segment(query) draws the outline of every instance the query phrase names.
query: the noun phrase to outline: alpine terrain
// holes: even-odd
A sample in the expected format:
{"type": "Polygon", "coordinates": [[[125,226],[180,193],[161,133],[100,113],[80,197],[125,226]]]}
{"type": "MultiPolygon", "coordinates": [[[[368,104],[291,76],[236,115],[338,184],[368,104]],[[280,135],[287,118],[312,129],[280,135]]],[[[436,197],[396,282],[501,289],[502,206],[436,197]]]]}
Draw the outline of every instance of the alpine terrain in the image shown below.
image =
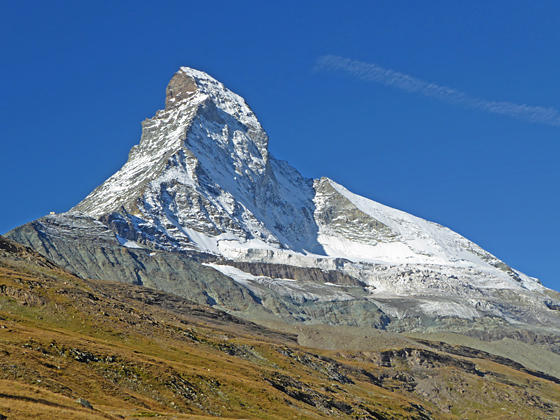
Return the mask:
{"type": "MultiPolygon", "coordinates": [[[[0,237],[0,419],[137,419],[151,417],[162,419],[255,418],[278,419],[294,418],[413,419],[503,418],[550,419],[560,416],[560,379],[542,371],[546,366],[528,368],[513,359],[463,345],[455,345],[383,332],[371,336],[366,350],[338,350],[302,347],[297,342],[303,334],[281,333],[171,294],[135,285],[78,278],[29,248],[0,237]]],[[[548,362],[560,366],[560,356],[548,352],[548,362]]],[[[329,335],[353,335],[330,328],[329,335]]]]}
{"type": "Polygon", "coordinates": [[[123,167],[66,213],[49,215],[10,231],[5,236],[32,248],[65,269],[84,278],[119,281],[153,288],[221,309],[239,317],[276,328],[293,328],[314,325],[343,326],[422,334],[457,334],[486,342],[510,339],[560,353],[560,294],[543,286],[537,279],[521,273],[467,239],[445,227],[364,198],[328,178],[307,179],[287,163],[269,155],[268,136],[244,99],[204,72],[183,66],[172,78],[166,90],[165,108],[143,122],[140,143],[132,148],[123,167]]]}

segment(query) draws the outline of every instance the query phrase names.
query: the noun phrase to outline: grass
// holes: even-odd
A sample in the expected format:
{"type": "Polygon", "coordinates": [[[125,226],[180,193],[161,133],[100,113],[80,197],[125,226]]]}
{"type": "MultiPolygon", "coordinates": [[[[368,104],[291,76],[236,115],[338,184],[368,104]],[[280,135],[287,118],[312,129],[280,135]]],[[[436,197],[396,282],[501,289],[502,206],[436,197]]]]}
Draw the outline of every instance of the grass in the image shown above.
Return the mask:
{"type": "MultiPolygon", "coordinates": [[[[18,253],[0,254],[0,414],[12,418],[210,418],[214,417],[283,419],[342,418],[416,419],[421,418],[451,419],[468,418],[553,418],[560,414],[560,385],[488,360],[466,358],[419,346],[404,351],[411,341],[403,339],[393,346],[395,353],[388,364],[383,358],[384,346],[373,346],[371,351],[321,350],[298,346],[292,335],[279,333],[241,320],[232,321],[217,310],[198,306],[158,292],[136,286],[80,279],[56,267],[45,265],[30,251],[20,248],[18,253]],[[94,409],[86,408],[78,402],[79,397],[87,400],[94,409]],[[171,310],[165,303],[174,299],[175,305],[171,310]]],[[[316,330],[328,334],[326,326],[316,330]]]]}

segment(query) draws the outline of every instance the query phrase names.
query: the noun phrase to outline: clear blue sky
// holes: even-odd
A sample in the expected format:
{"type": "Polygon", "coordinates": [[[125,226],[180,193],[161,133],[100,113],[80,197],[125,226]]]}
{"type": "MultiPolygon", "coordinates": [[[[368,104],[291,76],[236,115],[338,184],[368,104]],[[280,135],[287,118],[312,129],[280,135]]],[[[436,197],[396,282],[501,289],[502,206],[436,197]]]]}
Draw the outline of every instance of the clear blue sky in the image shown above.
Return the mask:
{"type": "Polygon", "coordinates": [[[382,83],[367,81],[341,70],[313,70],[319,57],[330,54],[376,65],[457,90],[475,98],[560,109],[560,3],[527,1],[333,2],[201,2],[63,2],[5,2],[0,15],[1,57],[0,75],[1,179],[0,233],[50,212],[67,210],[122,165],[131,146],[139,141],[141,121],[163,106],[165,85],[181,64],[207,71],[246,98],[270,135],[270,151],[277,157],[288,161],[308,177],[329,176],[355,192],[447,226],[470,238],[508,263],[556,289],[560,289],[557,265],[560,259],[559,237],[560,127],[497,114],[382,83]]]}

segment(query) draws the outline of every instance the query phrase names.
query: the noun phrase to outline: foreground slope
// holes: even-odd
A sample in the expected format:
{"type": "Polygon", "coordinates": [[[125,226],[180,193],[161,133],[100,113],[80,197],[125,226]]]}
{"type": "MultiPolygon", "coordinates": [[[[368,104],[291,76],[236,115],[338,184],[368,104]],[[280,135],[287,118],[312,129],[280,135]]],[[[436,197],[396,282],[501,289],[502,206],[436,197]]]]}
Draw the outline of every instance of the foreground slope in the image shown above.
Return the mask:
{"type": "Polygon", "coordinates": [[[525,367],[509,359],[464,346],[453,346],[439,342],[380,335],[370,342],[370,351],[330,351],[299,347],[294,335],[277,332],[237,318],[207,306],[196,305],[182,298],[144,287],[81,279],[65,271],[32,250],[0,237],[0,415],[11,418],[133,418],[157,416],[161,418],[207,418],[215,416],[235,418],[362,418],[385,419],[524,418],[545,419],[560,416],[560,379],[525,367]]]}
{"type": "Polygon", "coordinates": [[[260,322],[274,316],[286,321],[371,327],[402,331],[446,330],[493,338],[520,334],[527,340],[545,342],[555,349],[560,328],[560,299],[557,293],[543,287],[539,281],[516,270],[450,229],[356,195],[328,178],[307,179],[286,163],[269,155],[267,135],[245,100],[206,73],[183,66],[172,78],[167,88],[165,108],[143,122],[141,143],[133,147],[124,166],[67,213],[48,216],[9,232],[8,236],[39,251],[67,269],[87,277],[147,285],[207,303],[260,322]]]}

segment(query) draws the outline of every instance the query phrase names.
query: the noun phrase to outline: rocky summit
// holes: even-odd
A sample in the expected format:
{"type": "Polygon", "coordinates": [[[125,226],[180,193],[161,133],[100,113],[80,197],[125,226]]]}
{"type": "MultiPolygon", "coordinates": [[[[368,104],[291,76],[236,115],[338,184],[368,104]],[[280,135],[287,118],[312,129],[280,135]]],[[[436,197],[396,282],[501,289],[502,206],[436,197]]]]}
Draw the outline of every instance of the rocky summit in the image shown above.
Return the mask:
{"type": "Polygon", "coordinates": [[[537,279],[525,275],[450,229],[359,196],[329,178],[307,179],[287,163],[273,157],[268,150],[269,137],[244,99],[204,72],[183,66],[172,78],[166,90],[165,108],[143,122],[140,143],[132,148],[124,166],[65,214],[49,215],[11,231],[6,236],[32,248],[64,268],[82,277],[138,284],[171,293],[230,312],[245,319],[268,324],[283,323],[294,325],[325,324],[423,333],[452,332],[485,340],[514,339],[560,351],[560,294],[544,287],[537,279]]]}

